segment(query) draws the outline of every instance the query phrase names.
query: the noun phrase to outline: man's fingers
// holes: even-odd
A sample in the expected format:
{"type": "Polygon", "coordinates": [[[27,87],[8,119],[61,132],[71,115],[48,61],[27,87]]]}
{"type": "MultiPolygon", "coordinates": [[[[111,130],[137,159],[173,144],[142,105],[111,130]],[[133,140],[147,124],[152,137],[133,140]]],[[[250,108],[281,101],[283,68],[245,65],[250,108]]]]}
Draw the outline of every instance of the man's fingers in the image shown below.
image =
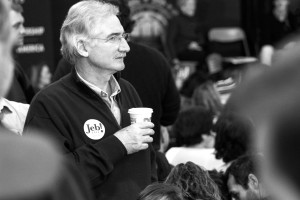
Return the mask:
{"type": "Polygon", "coordinates": [[[145,143],[149,143],[153,142],[153,138],[149,136],[145,136],[143,142],[145,143]]]}
{"type": "Polygon", "coordinates": [[[153,128],[154,126],[155,125],[151,122],[138,122],[140,123],[136,123],[135,125],[142,129],[144,129],[153,128]]]}
{"type": "Polygon", "coordinates": [[[155,133],[153,129],[141,129],[140,133],[141,131],[141,135],[153,135],[155,133]]]}

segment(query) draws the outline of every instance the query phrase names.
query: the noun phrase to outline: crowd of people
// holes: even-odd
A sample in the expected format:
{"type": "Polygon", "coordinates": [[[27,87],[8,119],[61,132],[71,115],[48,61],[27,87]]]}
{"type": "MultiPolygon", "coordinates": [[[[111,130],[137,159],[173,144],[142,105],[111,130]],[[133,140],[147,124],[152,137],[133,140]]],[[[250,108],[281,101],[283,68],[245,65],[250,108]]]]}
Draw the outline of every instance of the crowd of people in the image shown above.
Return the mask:
{"type": "MultiPolygon", "coordinates": [[[[297,158],[300,154],[300,127],[298,122],[300,103],[299,41],[294,37],[289,39],[285,48],[274,50],[276,58],[266,67],[265,63],[248,64],[243,71],[235,69],[221,71],[217,74],[211,74],[203,68],[205,47],[202,36],[190,35],[196,28],[192,17],[195,11],[196,0],[178,0],[181,11],[170,25],[169,29],[173,36],[167,39],[172,50],[167,58],[155,49],[130,41],[128,36],[134,24],[130,17],[130,9],[127,0],[81,0],[70,8],[62,25],[60,37],[62,58],[52,79],[52,83],[45,87],[49,82],[37,89],[32,87],[21,66],[14,59],[14,49],[22,44],[24,35],[23,0],[0,0],[0,199],[25,200],[61,200],[65,199],[84,200],[203,200],[252,200],[275,199],[295,200],[300,198],[300,163],[297,158]],[[171,64],[177,64],[185,53],[192,50],[198,65],[195,73],[188,77],[180,89],[176,87],[171,64]],[[154,109],[151,121],[132,123],[127,110],[136,107],[148,107],[154,109]],[[236,85],[228,101],[222,101],[222,94],[217,86],[219,81],[230,76],[236,85]],[[177,34],[190,39],[177,44],[170,44],[177,34]],[[191,23],[190,29],[181,30],[187,23],[191,23]]],[[[288,21],[290,14],[284,10],[289,4],[289,0],[274,0],[274,15],[286,31],[286,26],[292,31],[297,29],[296,22],[292,24],[288,21]]],[[[217,55],[218,66],[222,58],[217,55]]]]}

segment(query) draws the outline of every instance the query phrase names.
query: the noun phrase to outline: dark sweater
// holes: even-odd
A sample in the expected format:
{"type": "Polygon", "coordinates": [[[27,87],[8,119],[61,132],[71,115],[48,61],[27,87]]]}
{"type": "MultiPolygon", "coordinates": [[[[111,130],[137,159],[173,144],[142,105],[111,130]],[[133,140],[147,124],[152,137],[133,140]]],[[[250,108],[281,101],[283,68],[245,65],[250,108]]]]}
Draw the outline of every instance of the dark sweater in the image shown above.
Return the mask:
{"type": "Polygon", "coordinates": [[[134,154],[128,155],[124,146],[113,134],[122,128],[130,125],[130,118],[127,112],[129,108],[142,106],[141,102],[134,88],[126,81],[122,79],[119,80],[121,91],[117,98],[121,113],[121,127],[117,122],[111,111],[101,98],[96,93],[79,80],[74,69],[72,73],[46,88],[37,94],[33,100],[26,119],[24,135],[30,135],[30,128],[36,128],[42,130],[41,134],[53,137],[58,143],[63,152],[81,168],[82,173],[86,175],[90,180],[97,199],[105,200],[106,199],[112,200],[117,199],[131,200],[136,198],[139,192],[151,182],[151,174],[156,171],[152,165],[155,157],[151,157],[151,148],[134,154]],[[93,140],[88,137],[89,132],[97,131],[97,129],[102,130],[104,134],[103,138],[97,140],[93,140]],[[91,119],[97,120],[96,124],[86,124],[91,119]]]}
{"type": "MultiPolygon", "coordinates": [[[[132,84],[137,91],[145,107],[149,107],[153,109],[152,120],[155,126],[154,129],[155,132],[153,145],[155,149],[159,149],[160,143],[160,125],[167,126],[173,124],[177,117],[180,106],[180,99],[179,94],[174,82],[169,64],[162,54],[151,48],[138,44],[130,42],[130,51],[125,58],[124,62],[125,64],[125,69],[121,72],[121,76],[132,84]]],[[[65,60],[61,58],[53,77],[53,81],[58,80],[70,72],[73,66],[65,60]]]]}

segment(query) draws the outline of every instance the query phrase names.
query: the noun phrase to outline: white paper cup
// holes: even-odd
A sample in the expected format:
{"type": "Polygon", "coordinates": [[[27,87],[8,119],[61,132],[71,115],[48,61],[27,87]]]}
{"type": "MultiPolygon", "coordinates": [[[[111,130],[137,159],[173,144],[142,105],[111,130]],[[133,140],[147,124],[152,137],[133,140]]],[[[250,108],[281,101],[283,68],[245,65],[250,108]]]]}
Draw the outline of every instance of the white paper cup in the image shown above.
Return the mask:
{"type": "Polygon", "coordinates": [[[130,115],[131,124],[132,124],[140,122],[151,122],[152,112],[153,114],[153,109],[149,108],[141,107],[139,108],[132,108],[128,110],[128,112],[130,115]]]}

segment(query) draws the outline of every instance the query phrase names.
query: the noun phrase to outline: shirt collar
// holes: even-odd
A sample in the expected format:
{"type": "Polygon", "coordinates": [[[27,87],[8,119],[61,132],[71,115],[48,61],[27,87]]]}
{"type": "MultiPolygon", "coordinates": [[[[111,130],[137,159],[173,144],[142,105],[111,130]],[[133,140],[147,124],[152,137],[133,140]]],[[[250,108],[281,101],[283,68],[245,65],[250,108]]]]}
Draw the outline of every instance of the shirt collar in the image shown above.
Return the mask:
{"type": "MultiPolygon", "coordinates": [[[[95,85],[91,83],[86,80],[76,71],[76,73],[79,79],[84,83],[90,88],[93,90],[103,98],[106,97],[108,97],[108,94],[104,91],[95,85]]],[[[121,89],[119,84],[113,75],[112,75],[109,81],[109,84],[112,90],[112,92],[111,96],[115,96],[121,92],[121,89]]]]}
{"type": "Polygon", "coordinates": [[[5,98],[0,98],[0,114],[2,110],[5,109],[5,111],[12,112],[13,109],[12,108],[8,102],[5,98]]]}

